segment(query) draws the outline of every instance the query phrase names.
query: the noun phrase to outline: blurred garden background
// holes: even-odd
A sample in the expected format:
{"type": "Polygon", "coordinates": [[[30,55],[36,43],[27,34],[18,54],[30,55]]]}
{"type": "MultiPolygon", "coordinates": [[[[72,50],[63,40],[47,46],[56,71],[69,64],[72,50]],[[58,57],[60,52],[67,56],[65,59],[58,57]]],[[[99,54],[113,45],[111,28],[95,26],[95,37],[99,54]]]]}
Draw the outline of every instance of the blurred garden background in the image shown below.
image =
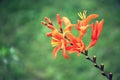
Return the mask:
{"type": "Polygon", "coordinates": [[[107,80],[106,78],[102,76],[99,70],[95,68],[94,67],[92,63],[86,60],[84,55],[79,56],[79,57],[75,54],[70,54],[70,60],[66,60],[61,54],[61,52],[59,52],[56,60],[54,60],[52,52],[53,48],[50,43],[51,39],[45,36],[45,34],[49,31],[45,26],[41,25],[41,21],[43,21],[45,16],[49,17],[53,22],[53,23],[57,25],[56,20],[56,15],[58,12],[61,16],[65,16],[69,18],[73,23],[77,23],[77,20],[80,19],[77,13],[84,10],[87,10],[87,15],[94,13],[99,14],[99,16],[98,20],[104,19],[105,23],[103,29],[103,30],[97,43],[94,47],[89,50],[89,56],[91,57],[94,55],[98,56],[97,57],[97,61],[100,65],[100,63],[104,63],[105,65],[105,71],[108,72],[113,72],[113,80],[120,80],[120,46],[120,1],[118,0],[0,0],[0,80],[107,80]]]}

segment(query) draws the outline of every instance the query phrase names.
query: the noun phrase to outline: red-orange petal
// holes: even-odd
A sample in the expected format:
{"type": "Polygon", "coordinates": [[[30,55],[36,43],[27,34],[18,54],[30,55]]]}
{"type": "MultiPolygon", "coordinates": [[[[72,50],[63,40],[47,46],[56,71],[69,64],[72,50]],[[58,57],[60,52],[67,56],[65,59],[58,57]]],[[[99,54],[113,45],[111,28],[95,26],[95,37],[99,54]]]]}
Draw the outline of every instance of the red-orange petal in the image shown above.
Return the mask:
{"type": "Polygon", "coordinates": [[[95,26],[94,24],[91,25],[92,29],[92,33],[91,40],[96,40],[97,38],[97,32],[96,34],[97,30],[96,31],[97,26],[96,28],[97,22],[95,26]]]}
{"type": "Polygon", "coordinates": [[[90,43],[86,49],[87,50],[96,44],[97,41],[99,37],[102,30],[103,24],[104,24],[104,20],[101,20],[99,23],[97,20],[95,25],[93,24],[91,24],[92,30],[91,42],[90,43]]]}
{"type": "Polygon", "coordinates": [[[96,44],[97,40],[96,40],[92,40],[89,46],[90,49],[92,47],[96,44]]]}
{"type": "Polygon", "coordinates": [[[47,25],[47,23],[43,21],[41,21],[41,24],[45,25],[46,27],[47,25]]]}
{"type": "Polygon", "coordinates": [[[52,32],[50,32],[46,34],[46,36],[51,37],[52,37],[52,32]]]}
{"type": "Polygon", "coordinates": [[[104,22],[103,18],[99,23],[98,28],[97,26],[98,34],[97,32],[97,36],[98,38],[102,30],[104,22]]]}
{"type": "Polygon", "coordinates": [[[55,30],[55,27],[53,25],[49,25],[48,23],[47,27],[52,30],[55,30]]]}
{"type": "Polygon", "coordinates": [[[66,51],[65,46],[62,51],[64,58],[69,59],[69,57],[66,53],[66,51]]]}
{"type": "Polygon", "coordinates": [[[70,25],[71,24],[70,20],[66,17],[63,17],[62,20],[66,26],[70,25]]]}
{"type": "Polygon", "coordinates": [[[61,30],[62,28],[62,22],[61,18],[59,14],[56,14],[56,16],[58,23],[60,27],[61,30]]]}
{"type": "Polygon", "coordinates": [[[66,53],[66,51],[65,44],[66,46],[65,40],[62,39],[61,42],[61,47],[64,58],[69,59],[69,57],[66,53]]]}
{"type": "Polygon", "coordinates": [[[61,40],[63,38],[62,34],[58,33],[57,29],[56,31],[55,29],[54,32],[52,34],[53,37],[59,40],[61,40]]]}
{"type": "Polygon", "coordinates": [[[53,54],[55,59],[56,59],[58,51],[60,50],[61,46],[56,46],[53,50],[53,54]]]}
{"type": "Polygon", "coordinates": [[[52,23],[50,19],[47,17],[45,17],[46,23],[47,21],[50,25],[52,23]]]}
{"type": "Polygon", "coordinates": [[[68,39],[72,41],[73,43],[77,43],[77,38],[71,33],[67,33],[66,35],[68,39]]]}
{"type": "Polygon", "coordinates": [[[100,15],[96,14],[93,14],[89,15],[86,19],[86,26],[90,21],[91,20],[98,17],[100,15]]]}

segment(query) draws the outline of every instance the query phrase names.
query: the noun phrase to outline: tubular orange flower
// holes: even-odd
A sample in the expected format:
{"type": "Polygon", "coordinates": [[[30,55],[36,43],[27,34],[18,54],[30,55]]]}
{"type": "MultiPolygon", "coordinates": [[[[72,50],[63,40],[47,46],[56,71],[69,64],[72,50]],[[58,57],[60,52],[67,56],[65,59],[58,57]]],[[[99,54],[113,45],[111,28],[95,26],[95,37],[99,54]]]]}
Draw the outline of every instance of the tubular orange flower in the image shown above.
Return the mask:
{"type": "MultiPolygon", "coordinates": [[[[87,10],[84,10],[82,14],[81,12],[77,14],[79,15],[78,16],[82,19],[80,27],[81,26],[87,26],[89,22],[93,19],[98,17],[100,15],[96,14],[90,14],[87,18],[86,16],[87,10]]],[[[80,21],[79,19],[78,21],[80,21]]]]}
{"type": "Polygon", "coordinates": [[[54,57],[56,60],[57,54],[57,53],[61,48],[62,50],[63,56],[67,59],[69,59],[69,57],[66,53],[66,48],[65,50],[67,43],[65,39],[64,39],[63,35],[56,30],[55,29],[52,33],[52,39],[51,44],[56,47],[54,48],[53,53],[54,57]]]}
{"type": "Polygon", "coordinates": [[[85,49],[85,45],[82,40],[77,40],[77,38],[73,35],[71,33],[67,33],[66,37],[67,35],[67,38],[71,41],[68,43],[72,44],[66,47],[66,49],[67,49],[69,53],[77,52],[79,56],[80,54],[80,53],[84,51],[85,49]]]}
{"type": "Polygon", "coordinates": [[[55,59],[56,59],[58,51],[61,50],[62,50],[62,55],[63,53],[64,58],[69,59],[69,55],[68,57],[67,52],[70,53],[77,52],[79,56],[83,51],[89,50],[88,49],[95,45],[99,37],[102,30],[103,25],[104,21],[105,20],[101,20],[99,23],[97,20],[95,24],[90,24],[90,21],[93,19],[98,17],[98,15],[96,14],[92,14],[87,17],[86,18],[86,14],[87,10],[83,11],[83,13],[78,13],[78,17],[79,15],[81,19],[80,21],[79,19],[77,24],[72,24],[70,20],[66,17],[60,17],[60,15],[58,14],[56,15],[57,21],[59,28],[58,30],[55,26],[54,26],[49,18],[45,17],[45,21],[47,22],[42,21],[44,22],[41,23],[49,28],[52,31],[48,33],[45,35],[52,38],[51,43],[53,47],[54,45],[53,54],[55,59]],[[90,44],[86,47],[86,46],[82,39],[86,33],[86,32],[88,28],[89,27],[93,28],[92,29],[92,32],[90,44]],[[79,33],[79,36],[74,36],[72,33],[72,27],[75,27],[79,33]],[[63,25],[65,26],[63,29],[63,25]]]}
{"type": "Polygon", "coordinates": [[[60,31],[63,32],[62,29],[62,20],[59,14],[56,15],[56,17],[58,22],[59,28],[60,26],[60,31]]]}
{"type": "Polygon", "coordinates": [[[67,17],[62,17],[62,19],[58,13],[56,16],[59,26],[60,30],[60,32],[64,33],[63,32],[62,23],[64,23],[66,27],[64,28],[64,32],[68,32],[71,31],[72,26],[73,26],[70,21],[67,17]]]}
{"type": "Polygon", "coordinates": [[[86,16],[86,12],[88,11],[84,10],[82,14],[81,12],[77,14],[79,15],[78,16],[83,20],[78,20],[78,25],[77,23],[76,28],[80,33],[80,34],[78,38],[81,39],[82,39],[82,38],[86,33],[86,31],[89,25],[89,22],[93,19],[98,17],[98,15],[96,14],[92,14],[87,17],[86,16]]]}
{"type": "Polygon", "coordinates": [[[68,32],[70,32],[72,25],[71,27],[71,22],[70,21],[67,17],[63,17],[62,20],[59,14],[56,15],[56,16],[59,26],[60,32],[54,27],[50,19],[46,17],[45,16],[45,21],[47,22],[42,22],[42,24],[46,26],[53,31],[46,34],[48,37],[52,37],[51,43],[55,48],[53,50],[53,54],[55,59],[57,57],[57,53],[61,48],[62,50],[63,56],[67,59],[69,59],[69,57],[66,53],[67,40],[65,38],[65,34],[68,32]],[[62,28],[62,24],[64,21],[65,26],[68,26],[66,27],[65,27],[64,31],[62,28]]]}
{"type": "Polygon", "coordinates": [[[96,44],[97,41],[99,37],[102,30],[103,24],[104,24],[104,20],[101,20],[99,23],[97,20],[95,25],[93,24],[91,24],[92,32],[91,41],[87,48],[85,49],[87,50],[96,44]]]}

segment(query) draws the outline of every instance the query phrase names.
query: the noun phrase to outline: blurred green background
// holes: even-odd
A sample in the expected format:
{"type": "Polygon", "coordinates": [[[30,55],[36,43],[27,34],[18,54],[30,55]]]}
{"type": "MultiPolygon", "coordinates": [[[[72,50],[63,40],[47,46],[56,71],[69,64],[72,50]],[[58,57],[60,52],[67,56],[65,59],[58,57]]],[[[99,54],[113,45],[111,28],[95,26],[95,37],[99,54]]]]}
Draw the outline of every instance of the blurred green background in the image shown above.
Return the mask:
{"type": "Polygon", "coordinates": [[[97,19],[99,20],[104,19],[105,21],[104,27],[98,42],[97,43],[94,47],[89,50],[89,56],[91,57],[94,55],[98,56],[97,57],[97,61],[100,65],[100,63],[104,63],[105,65],[105,71],[108,72],[113,72],[113,80],[120,80],[120,46],[120,1],[118,0],[0,0],[0,80],[107,80],[106,78],[101,75],[99,70],[93,67],[93,64],[85,59],[86,58],[82,55],[78,57],[76,54],[70,54],[70,60],[65,60],[61,54],[61,51],[59,52],[56,60],[54,60],[52,53],[53,48],[51,47],[50,40],[52,40],[44,35],[49,31],[49,30],[41,24],[41,21],[45,19],[43,18],[46,16],[50,18],[53,22],[53,23],[57,25],[56,20],[56,14],[58,13],[62,16],[66,16],[70,19],[72,23],[77,23],[77,20],[80,19],[77,14],[79,12],[85,10],[83,9],[88,10],[87,15],[94,13],[96,13],[100,15],[101,16],[97,19]]]}

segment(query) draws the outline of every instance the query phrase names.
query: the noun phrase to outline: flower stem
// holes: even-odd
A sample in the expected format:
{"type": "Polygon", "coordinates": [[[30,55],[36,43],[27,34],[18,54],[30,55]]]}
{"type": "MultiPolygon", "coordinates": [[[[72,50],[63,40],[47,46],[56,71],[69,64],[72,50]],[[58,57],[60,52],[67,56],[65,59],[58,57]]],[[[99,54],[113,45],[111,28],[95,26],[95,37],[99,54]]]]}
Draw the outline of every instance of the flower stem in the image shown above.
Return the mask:
{"type": "Polygon", "coordinates": [[[81,52],[83,53],[81,54],[85,55],[86,59],[90,61],[94,64],[94,68],[95,67],[101,71],[101,74],[109,80],[113,80],[112,79],[113,74],[110,72],[111,73],[106,73],[104,70],[104,64],[98,65],[96,61],[96,56],[93,56],[93,58],[90,58],[88,55],[88,51],[81,52]]]}

